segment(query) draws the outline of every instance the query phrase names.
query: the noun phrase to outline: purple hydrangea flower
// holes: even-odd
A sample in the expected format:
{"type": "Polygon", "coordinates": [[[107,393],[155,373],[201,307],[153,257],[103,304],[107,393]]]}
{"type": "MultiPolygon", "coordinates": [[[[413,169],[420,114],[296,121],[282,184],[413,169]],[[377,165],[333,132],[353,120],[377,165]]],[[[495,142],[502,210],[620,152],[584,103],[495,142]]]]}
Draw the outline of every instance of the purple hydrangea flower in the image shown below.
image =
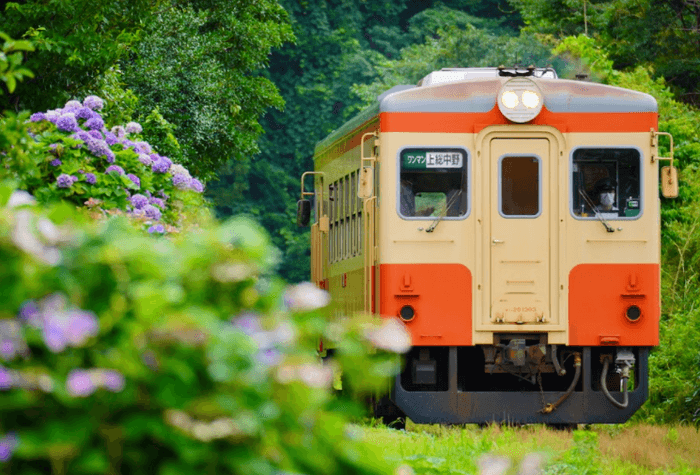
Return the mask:
{"type": "Polygon", "coordinates": [[[125,379],[123,375],[118,372],[114,370],[102,370],[101,373],[101,384],[107,389],[113,392],[117,392],[122,391],[125,385],[125,379]]]}
{"type": "Polygon", "coordinates": [[[90,95],[85,98],[83,102],[84,106],[93,110],[100,111],[104,106],[104,101],[99,97],[94,95],[90,95]]]}
{"type": "Polygon", "coordinates": [[[104,122],[101,117],[98,116],[100,115],[95,115],[84,123],[84,126],[92,130],[100,130],[105,127],[104,126],[104,122]]]}
{"type": "Polygon", "coordinates": [[[238,317],[232,320],[233,325],[248,335],[253,335],[262,331],[260,324],[260,319],[256,314],[249,312],[245,312],[238,317]]]}
{"type": "Polygon", "coordinates": [[[97,335],[99,328],[95,314],[89,311],[79,310],[73,310],[67,314],[67,326],[64,337],[67,343],[74,347],[82,345],[86,340],[97,335]]]}
{"type": "Polygon", "coordinates": [[[168,163],[162,160],[157,160],[152,163],[151,167],[153,172],[158,173],[166,173],[168,170],[170,166],[168,163]]]}
{"type": "Polygon", "coordinates": [[[40,314],[39,309],[35,301],[29,300],[23,304],[19,311],[18,315],[21,319],[26,321],[29,325],[35,328],[40,328],[40,314]]]}
{"type": "Polygon", "coordinates": [[[185,189],[189,187],[191,179],[186,176],[187,175],[181,174],[176,174],[172,177],[172,181],[173,185],[179,189],[185,189]]]}
{"type": "Polygon", "coordinates": [[[18,352],[12,339],[3,339],[0,343],[0,355],[3,359],[7,361],[13,359],[18,352]]]}
{"type": "Polygon", "coordinates": [[[62,163],[60,159],[55,159],[51,161],[50,160],[50,165],[56,167],[60,166],[62,163]]]}
{"type": "Polygon", "coordinates": [[[114,145],[118,143],[118,139],[116,135],[112,132],[106,131],[104,135],[105,136],[105,140],[108,145],[114,145]]]}
{"type": "Polygon", "coordinates": [[[147,166],[153,165],[152,164],[153,162],[151,158],[147,155],[142,153],[143,154],[139,154],[138,158],[141,163],[147,166]]]}
{"type": "Polygon", "coordinates": [[[152,234],[155,233],[165,233],[165,229],[163,225],[161,224],[157,224],[148,228],[148,232],[152,234]]]}
{"type": "Polygon", "coordinates": [[[15,433],[11,432],[5,436],[0,439],[0,461],[5,462],[10,460],[14,452],[19,444],[19,439],[15,433]]]}
{"type": "Polygon", "coordinates": [[[135,142],[128,140],[127,141],[126,139],[121,141],[122,145],[123,145],[124,149],[130,148],[134,148],[134,150],[136,146],[135,142]]]}
{"type": "Polygon", "coordinates": [[[97,140],[102,140],[104,139],[102,133],[98,130],[93,129],[93,130],[88,131],[88,134],[93,138],[97,140]]]}
{"type": "Polygon", "coordinates": [[[110,131],[116,135],[116,137],[121,138],[125,136],[126,134],[126,130],[121,126],[114,126],[110,131]]]}
{"type": "Polygon", "coordinates": [[[148,199],[147,197],[141,194],[134,194],[130,199],[131,204],[137,209],[142,209],[147,205],[149,204],[148,199]]]}
{"type": "Polygon", "coordinates": [[[151,148],[150,144],[144,141],[137,141],[136,143],[140,148],[142,152],[142,153],[149,154],[152,152],[152,148],[151,148]]]}
{"type": "Polygon", "coordinates": [[[70,100],[65,104],[64,109],[64,110],[68,111],[69,110],[74,110],[78,109],[82,107],[82,105],[79,101],[75,100],[70,100]]]}
{"type": "Polygon", "coordinates": [[[72,136],[70,137],[75,138],[76,138],[83,141],[87,143],[87,142],[91,141],[92,137],[89,133],[89,132],[83,130],[79,130],[72,136]]]}
{"type": "Polygon", "coordinates": [[[127,176],[139,189],[140,187],[140,180],[136,175],[132,174],[127,174],[127,176]]]}
{"type": "Polygon", "coordinates": [[[161,216],[161,211],[157,208],[149,204],[150,205],[146,205],[142,208],[146,217],[156,220],[160,220],[161,216]]]}
{"type": "Polygon", "coordinates": [[[75,132],[79,129],[76,118],[73,113],[67,113],[60,116],[56,121],[56,125],[58,129],[63,131],[70,132],[75,132]]]}
{"type": "Polygon", "coordinates": [[[202,183],[197,179],[196,178],[192,178],[190,182],[190,188],[199,193],[201,193],[204,191],[204,187],[202,183]]]}
{"type": "Polygon", "coordinates": [[[45,114],[45,118],[50,122],[55,124],[61,114],[54,110],[50,110],[52,111],[47,111],[45,114]]]}
{"type": "Polygon", "coordinates": [[[76,111],[75,115],[77,119],[82,119],[87,120],[92,118],[94,114],[92,110],[90,108],[86,107],[82,107],[76,111]]]}
{"type": "Polygon", "coordinates": [[[267,367],[276,365],[280,361],[282,357],[281,353],[277,350],[273,348],[267,349],[258,351],[255,358],[257,362],[267,367]]]}
{"type": "Polygon", "coordinates": [[[85,176],[85,181],[89,184],[95,184],[97,180],[96,181],[96,176],[92,173],[86,173],[85,176]]]}
{"type": "Polygon", "coordinates": [[[136,122],[130,122],[126,125],[125,129],[127,133],[132,133],[137,134],[142,132],[142,126],[136,122]]]}
{"type": "Polygon", "coordinates": [[[14,380],[10,371],[0,365],[0,390],[7,390],[12,387],[14,380]]]}
{"type": "Polygon", "coordinates": [[[153,162],[152,167],[153,172],[160,173],[166,173],[169,169],[173,162],[167,157],[160,156],[153,162]]]}
{"type": "Polygon", "coordinates": [[[69,374],[66,383],[66,389],[71,395],[79,397],[86,397],[94,393],[97,388],[92,379],[90,372],[83,370],[72,370],[69,374]]]}
{"type": "Polygon", "coordinates": [[[65,174],[61,174],[57,179],[57,186],[60,188],[70,188],[72,185],[74,181],[73,177],[70,175],[65,174]]]}
{"type": "Polygon", "coordinates": [[[39,112],[32,114],[30,117],[30,122],[37,122],[45,120],[47,120],[46,116],[45,114],[41,112],[39,112]]]}
{"type": "Polygon", "coordinates": [[[115,159],[114,152],[110,149],[108,144],[103,140],[98,140],[90,136],[86,143],[90,152],[97,157],[105,156],[108,162],[109,163],[113,163],[115,159]]]}
{"type": "Polygon", "coordinates": [[[44,318],[42,330],[42,337],[47,347],[54,353],[59,353],[65,349],[67,342],[65,337],[66,329],[66,320],[62,312],[61,313],[45,315],[44,318]]]}
{"type": "Polygon", "coordinates": [[[105,173],[108,174],[113,171],[115,171],[120,175],[124,175],[125,173],[122,167],[121,167],[117,165],[111,165],[106,169],[105,173]]]}
{"type": "Polygon", "coordinates": [[[162,209],[165,208],[165,205],[163,200],[158,198],[152,197],[151,197],[148,202],[148,203],[152,205],[157,206],[162,209]]]}

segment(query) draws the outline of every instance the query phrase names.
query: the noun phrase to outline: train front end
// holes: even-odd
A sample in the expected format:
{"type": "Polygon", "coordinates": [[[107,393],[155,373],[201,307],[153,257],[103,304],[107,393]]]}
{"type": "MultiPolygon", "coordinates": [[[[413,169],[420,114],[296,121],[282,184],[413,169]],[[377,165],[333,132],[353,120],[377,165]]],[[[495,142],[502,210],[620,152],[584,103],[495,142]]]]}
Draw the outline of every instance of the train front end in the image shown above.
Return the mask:
{"type": "Polygon", "coordinates": [[[498,422],[564,424],[626,422],[648,396],[648,358],[650,349],[658,344],[660,305],[660,249],[656,101],[647,94],[588,82],[558,79],[552,70],[447,69],[430,74],[417,87],[400,87],[379,98],[374,160],[362,163],[374,175],[375,187],[366,217],[374,206],[373,220],[364,222],[371,255],[365,255],[369,309],[382,316],[401,318],[412,335],[413,345],[390,398],[415,423],[477,423],[498,422]]]}

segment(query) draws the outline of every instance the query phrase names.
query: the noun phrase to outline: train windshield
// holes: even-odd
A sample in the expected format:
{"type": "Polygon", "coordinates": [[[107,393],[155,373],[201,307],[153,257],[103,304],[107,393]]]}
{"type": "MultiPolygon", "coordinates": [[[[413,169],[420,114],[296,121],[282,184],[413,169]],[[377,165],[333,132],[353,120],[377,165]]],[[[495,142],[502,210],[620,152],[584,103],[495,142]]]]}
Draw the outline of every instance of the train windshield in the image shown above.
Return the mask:
{"type": "Polygon", "coordinates": [[[642,214],[641,189],[641,158],[638,150],[630,148],[579,148],[574,151],[572,165],[572,200],[573,212],[576,217],[595,219],[599,217],[607,219],[615,219],[636,218],[642,214]]]}
{"type": "Polygon", "coordinates": [[[419,217],[448,218],[457,218],[466,216],[468,210],[467,169],[468,153],[463,149],[447,149],[443,148],[427,149],[412,148],[401,150],[400,157],[399,213],[402,217],[409,218],[419,217]]]}

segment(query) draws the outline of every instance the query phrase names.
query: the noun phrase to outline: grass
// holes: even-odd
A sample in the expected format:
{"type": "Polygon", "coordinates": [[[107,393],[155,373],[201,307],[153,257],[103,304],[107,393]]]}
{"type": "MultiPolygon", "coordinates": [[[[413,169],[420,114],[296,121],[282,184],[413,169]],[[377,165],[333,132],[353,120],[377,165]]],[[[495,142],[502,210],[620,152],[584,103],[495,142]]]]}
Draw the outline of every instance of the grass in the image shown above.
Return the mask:
{"type": "Polygon", "coordinates": [[[638,424],[579,426],[579,430],[571,432],[553,430],[543,426],[528,426],[517,428],[496,426],[480,429],[476,426],[447,427],[438,425],[416,425],[409,421],[406,431],[397,431],[375,423],[362,426],[365,439],[372,444],[382,448],[387,459],[396,462],[400,474],[511,474],[538,473],[562,475],[599,474],[632,474],[649,475],[674,474],[683,475],[700,474],[700,433],[696,428],[685,426],[660,426],[638,424]],[[538,457],[542,460],[543,472],[527,471],[522,465],[531,462],[538,457]],[[509,465],[509,469],[498,468],[499,463],[509,465]]]}

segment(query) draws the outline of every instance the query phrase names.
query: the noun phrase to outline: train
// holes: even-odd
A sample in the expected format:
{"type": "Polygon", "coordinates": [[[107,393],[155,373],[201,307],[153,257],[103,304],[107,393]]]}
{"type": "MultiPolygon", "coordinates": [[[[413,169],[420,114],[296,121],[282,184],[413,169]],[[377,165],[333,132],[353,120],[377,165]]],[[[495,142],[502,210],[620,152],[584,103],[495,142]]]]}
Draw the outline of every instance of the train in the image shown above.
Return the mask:
{"type": "Polygon", "coordinates": [[[677,197],[678,185],[671,135],[658,131],[657,100],[645,93],[592,82],[584,76],[563,80],[552,67],[500,67],[486,68],[448,68],[431,72],[415,85],[395,86],[377,97],[376,101],[317,144],[314,153],[314,169],[302,174],[297,222],[310,227],[311,281],[330,293],[338,312],[349,315],[360,312],[401,320],[413,340],[388,394],[374,401],[375,416],[400,423],[407,417],[416,423],[469,424],[505,423],[569,426],[584,423],[623,423],[648,399],[650,351],[659,344],[660,294],[660,199],[677,197]],[[659,157],[661,136],[668,156],[659,157]],[[308,192],[304,183],[314,181],[308,192]]]}

